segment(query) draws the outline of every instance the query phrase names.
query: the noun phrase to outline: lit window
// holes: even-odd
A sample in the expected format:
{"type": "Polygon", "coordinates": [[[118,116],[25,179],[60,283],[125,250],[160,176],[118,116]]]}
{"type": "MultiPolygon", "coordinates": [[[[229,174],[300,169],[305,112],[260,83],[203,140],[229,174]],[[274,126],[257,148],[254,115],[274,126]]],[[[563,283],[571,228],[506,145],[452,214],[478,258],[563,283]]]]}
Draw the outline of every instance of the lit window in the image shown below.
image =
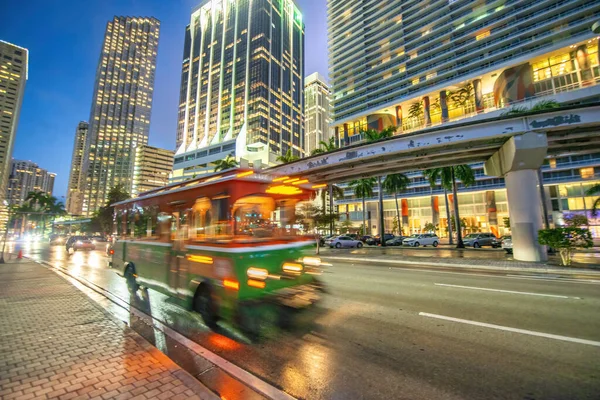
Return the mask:
{"type": "Polygon", "coordinates": [[[418,54],[416,53],[418,52],[415,52],[411,54],[410,53],[409,58],[412,59],[416,58],[418,54]]]}
{"type": "Polygon", "coordinates": [[[416,78],[411,81],[413,86],[414,85],[415,85],[419,83],[420,82],[419,78],[416,78]]]}
{"type": "Polygon", "coordinates": [[[490,31],[488,30],[481,33],[476,36],[476,40],[478,41],[490,36],[490,31]]]}
{"type": "Polygon", "coordinates": [[[429,80],[435,78],[437,76],[437,72],[433,72],[426,75],[426,80],[429,80]]]}
{"type": "Polygon", "coordinates": [[[581,168],[580,170],[580,174],[582,179],[589,179],[594,177],[594,168],[592,167],[588,167],[586,168],[581,168]]]}
{"type": "Polygon", "coordinates": [[[552,169],[556,168],[557,162],[556,164],[556,159],[553,158],[549,160],[549,164],[552,169]]]}

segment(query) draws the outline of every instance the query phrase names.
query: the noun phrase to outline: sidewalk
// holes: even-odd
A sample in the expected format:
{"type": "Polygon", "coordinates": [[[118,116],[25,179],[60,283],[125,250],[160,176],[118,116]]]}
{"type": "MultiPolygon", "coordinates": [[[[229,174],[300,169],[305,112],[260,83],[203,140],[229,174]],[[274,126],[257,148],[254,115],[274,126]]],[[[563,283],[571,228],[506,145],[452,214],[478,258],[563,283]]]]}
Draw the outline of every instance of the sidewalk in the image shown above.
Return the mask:
{"type": "Polygon", "coordinates": [[[11,399],[213,399],[218,398],[186,372],[132,330],[109,317],[84,294],[51,271],[37,264],[22,260],[14,260],[0,266],[0,399],[11,399]]]}
{"type": "Polygon", "coordinates": [[[430,251],[425,250],[418,256],[404,254],[415,250],[400,248],[382,248],[370,247],[361,249],[335,249],[321,248],[320,255],[324,260],[384,264],[390,265],[427,266],[450,268],[464,268],[509,271],[520,271],[563,274],[583,274],[600,278],[600,270],[597,265],[574,264],[570,267],[564,267],[552,264],[520,261],[505,259],[481,258],[473,257],[471,253],[470,257],[440,257],[430,251]]]}

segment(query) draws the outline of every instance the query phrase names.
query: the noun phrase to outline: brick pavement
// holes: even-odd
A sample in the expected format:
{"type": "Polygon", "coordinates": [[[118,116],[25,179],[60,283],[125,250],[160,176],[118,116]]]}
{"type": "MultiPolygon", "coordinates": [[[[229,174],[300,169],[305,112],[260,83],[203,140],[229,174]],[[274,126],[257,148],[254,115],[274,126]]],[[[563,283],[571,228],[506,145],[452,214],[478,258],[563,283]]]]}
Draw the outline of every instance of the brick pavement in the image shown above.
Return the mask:
{"type": "Polygon", "coordinates": [[[5,399],[168,399],[213,399],[217,397],[128,327],[121,325],[88,299],[85,295],[51,271],[35,263],[23,261],[0,265],[0,398],[5,399]]]}

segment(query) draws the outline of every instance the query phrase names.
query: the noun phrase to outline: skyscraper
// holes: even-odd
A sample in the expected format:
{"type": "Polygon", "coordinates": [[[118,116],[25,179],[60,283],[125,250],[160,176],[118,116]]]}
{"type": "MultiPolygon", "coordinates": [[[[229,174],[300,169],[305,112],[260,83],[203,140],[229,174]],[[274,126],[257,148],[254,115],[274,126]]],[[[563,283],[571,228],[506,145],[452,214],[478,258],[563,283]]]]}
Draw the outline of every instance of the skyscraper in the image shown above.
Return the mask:
{"type": "Polygon", "coordinates": [[[305,154],[310,155],[312,151],[318,148],[321,141],[327,142],[330,137],[330,130],[329,126],[330,122],[329,112],[330,90],[328,85],[324,77],[318,73],[314,73],[306,77],[305,82],[305,154]]]}
{"type": "Polygon", "coordinates": [[[82,210],[83,215],[89,215],[104,204],[106,196],[112,187],[121,184],[130,192],[132,188],[135,148],[147,144],[148,139],[160,22],[154,18],[142,17],[116,17],[107,24],[104,41],[97,70],[87,137],[83,171],[85,178],[85,185],[82,210]]]}
{"type": "Polygon", "coordinates": [[[22,205],[30,192],[42,192],[52,196],[56,174],[39,167],[36,163],[29,161],[13,159],[11,163],[11,176],[9,183],[7,197],[10,205],[22,205]]]}
{"type": "Polygon", "coordinates": [[[173,174],[176,181],[200,173],[212,171],[214,161],[225,158],[229,154],[254,164],[273,164],[278,156],[290,150],[294,155],[301,155],[303,149],[304,27],[301,14],[292,0],[232,0],[228,1],[206,0],[192,12],[190,25],[186,26],[181,82],[176,144],[177,149],[173,174]]]}
{"type": "MultiPolygon", "coordinates": [[[[564,104],[576,104],[600,99],[600,67],[599,36],[591,30],[600,15],[600,1],[567,0],[563,1],[508,0],[491,2],[471,0],[404,0],[358,1],[328,0],[329,76],[332,87],[332,126],[341,146],[358,143],[365,140],[360,130],[396,127],[396,136],[461,120],[480,121],[501,115],[513,106],[529,108],[548,100],[564,104]]],[[[560,223],[564,215],[576,213],[587,214],[591,198],[584,195],[593,184],[600,182],[600,153],[552,158],[541,168],[551,220],[560,223]]],[[[445,235],[448,222],[442,187],[431,188],[421,170],[407,173],[411,183],[401,194],[398,209],[392,195],[385,193],[383,211],[388,229],[399,218],[405,234],[421,233],[428,222],[439,226],[439,235],[445,235]]],[[[499,234],[509,233],[509,227],[501,222],[509,216],[504,179],[483,175],[483,163],[470,166],[475,170],[476,183],[467,188],[461,186],[458,196],[461,217],[472,231],[493,231],[499,234]]],[[[340,184],[346,189],[345,198],[337,201],[340,213],[361,225],[362,203],[345,184],[340,184]]],[[[600,222],[590,217],[590,227],[594,235],[600,235],[600,222]]],[[[376,198],[367,200],[367,208],[374,216],[377,211],[376,198]]]]}
{"type": "Polygon", "coordinates": [[[144,145],[136,147],[136,153],[132,193],[133,197],[141,193],[167,185],[169,182],[169,176],[172,170],[174,151],[144,145]]]}
{"type": "Polygon", "coordinates": [[[24,48],[0,40],[0,207],[6,195],[11,167],[12,153],[18,124],[25,86],[28,75],[28,50],[24,48]]]}
{"type": "Polygon", "coordinates": [[[82,176],[82,173],[86,142],[89,128],[89,124],[82,120],[78,125],[75,134],[72,156],[71,167],[68,185],[66,209],[69,214],[76,215],[80,215],[82,212],[83,198],[83,191],[85,183],[85,176],[82,176]]]}

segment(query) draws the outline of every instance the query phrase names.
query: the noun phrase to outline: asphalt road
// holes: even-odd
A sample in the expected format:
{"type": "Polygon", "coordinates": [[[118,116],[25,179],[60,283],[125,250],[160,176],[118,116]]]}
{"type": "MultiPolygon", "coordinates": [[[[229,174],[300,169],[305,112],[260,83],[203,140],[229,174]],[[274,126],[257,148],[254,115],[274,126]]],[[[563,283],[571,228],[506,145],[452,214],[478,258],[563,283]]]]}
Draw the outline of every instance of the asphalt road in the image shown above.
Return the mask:
{"type": "MultiPolygon", "coordinates": [[[[330,290],[318,307],[300,318],[304,322],[291,331],[279,331],[257,344],[249,343],[226,325],[219,335],[206,328],[197,315],[181,309],[161,294],[150,290],[145,305],[147,311],[200,344],[298,398],[317,399],[599,399],[600,393],[600,282],[576,282],[563,280],[424,271],[355,264],[335,264],[324,278],[330,290]],[[559,336],[552,338],[470,324],[466,320],[559,336]],[[429,316],[422,313],[459,319],[458,321],[429,316]]],[[[71,272],[124,298],[128,295],[123,279],[106,267],[106,259],[100,251],[67,255],[63,246],[32,245],[24,248],[24,254],[65,267],[71,272]]]]}

